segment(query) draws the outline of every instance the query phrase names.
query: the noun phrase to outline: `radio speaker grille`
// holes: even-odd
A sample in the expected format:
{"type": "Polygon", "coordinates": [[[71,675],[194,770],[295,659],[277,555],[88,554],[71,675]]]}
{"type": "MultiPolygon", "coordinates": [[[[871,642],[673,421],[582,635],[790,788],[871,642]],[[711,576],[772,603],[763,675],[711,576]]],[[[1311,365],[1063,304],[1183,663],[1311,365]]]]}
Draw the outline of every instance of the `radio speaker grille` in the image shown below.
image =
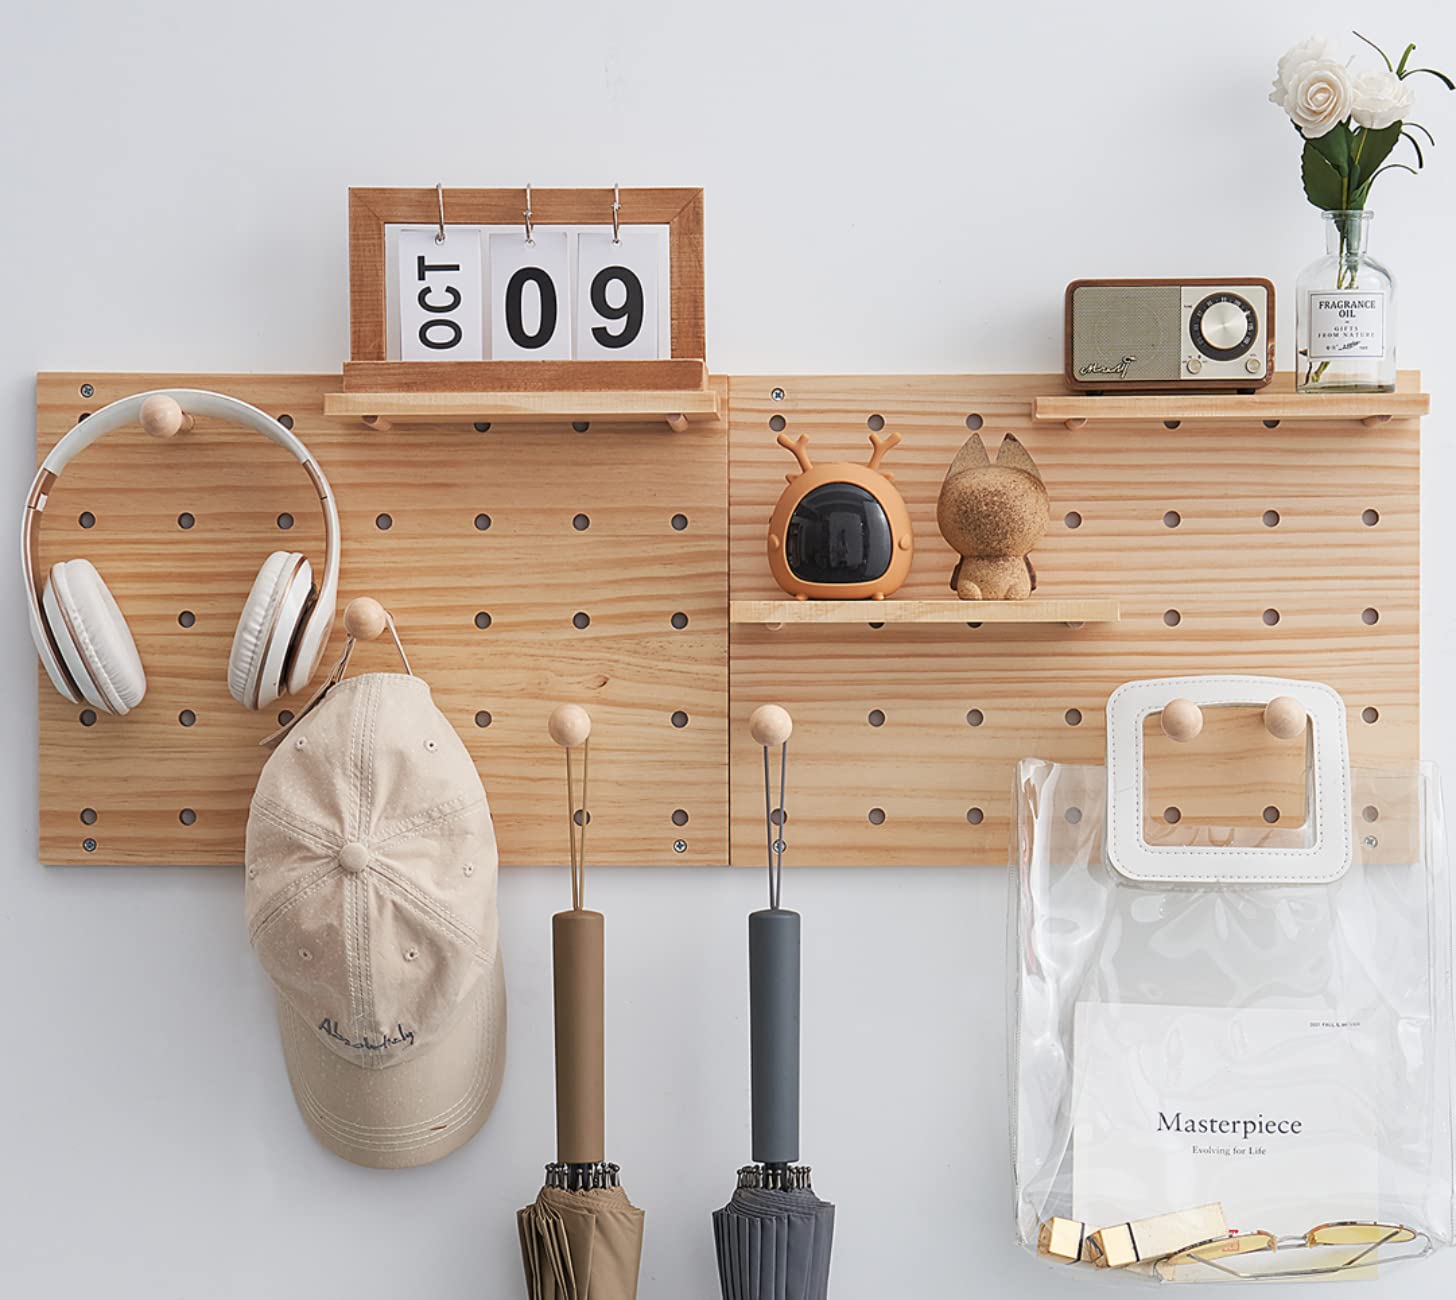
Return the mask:
{"type": "Polygon", "coordinates": [[[1110,286],[1090,285],[1077,288],[1073,296],[1072,357],[1074,374],[1091,382],[1104,376],[1111,385],[1123,380],[1178,379],[1180,354],[1181,291],[1178,285],[1110,286]],[[1112,372],[1128,357],[1132,358],[1122,375],[1112,372]],[[1095,372],[1083,372],[1086,366],[1097,367],[1095,372]]]}

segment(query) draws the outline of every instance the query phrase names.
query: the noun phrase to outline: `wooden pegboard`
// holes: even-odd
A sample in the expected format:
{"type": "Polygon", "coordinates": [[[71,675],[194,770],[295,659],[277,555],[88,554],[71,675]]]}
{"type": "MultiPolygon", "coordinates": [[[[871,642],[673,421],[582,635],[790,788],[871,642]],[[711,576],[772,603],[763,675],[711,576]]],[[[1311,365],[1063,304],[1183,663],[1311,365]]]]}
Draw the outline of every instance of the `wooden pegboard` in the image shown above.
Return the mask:
{"type": "MultiPolygon", "coordinates": [[[[763,857],[762,762],[745,732],[748,715],[762,702],[782,702],[794,714],[785,841],[793,864],[1003,864],[1007,861],[1013,766],[1028,754],[1068,762],[1102,763],[1105,701],[1114,686],[1133,678],[1230,670],[1317,679],[1341,691],[1348,705],[1352,761],[1366,767],[1415,760],[1419,751],[1419,419],[1401,415],[1373,428],[1350,418],[1266,422],[1262,419],[1094,420],[1077,429],[1033,417],[1034,400],[1064,391],[1059,376],[734,377],[730,382],[730,583],[735,600],[778,597],[765,560],[765,525],[794,460],[776,444],[775,416],[792,436],[807,431],[815,460],[866,460],[871,417],[906,439],[886,459],[915,521],[916,560],[900,598],[946,600],[954,557],[935,527],[935,502],[944,471],[978,416],[989,451],[1008,430],[1026,443],[1042,470],[1054,505],[1051,532],[1035,553],[1041,597],[1112,596],[1121,603],[1121,621],[1073,629],[1058,625],[733,626],[731,639],[733,860],[754,865],[763,857]]],[[[1254,716],[1214,719],[1195,746],[1175,747],[1158,735],[1149,741],[1149,807],[1175,808],[1189,821],[1259,824],[1275,808],[1284,824],[1303,815],[1303,752],[1269,739],[1254,716]]],[[[1419,375],[1403,374],[1401,391],[1419,391],[1419,375]]]]}
{"type": "MultiPolygon", "coordinates": [[[[339,389],[339,376],[42,374],[38,381],[38,445],[41,455],[85,413],[127,394],[158,387],[202,387],[226,392],[290,420],[327,472],[337,497],[343,540],[340,609],[353,595],[374,594],[394,611],[412,662],[475,757],[489,793],[503,864],[560,864],[566,860],[563,764],[545,726],[554,704],[578,701],[592,713],[590,861],[599,864],[721,864],[727,860],[726,438],[723,423],[711,420],[671,434],[660,420],[577,432],[569,423],[476,429],[462,420],[372,432],[355,419],[324,417],[323,394],[339,389]]],[[[116,431],[72,463],[49,502],[40,540],[40,567],[77,555],[93,559],[127,616],[148,673],[148,697],[125,719],[101,715],[88,726],[40,673],[40,857],[48,863],[239,864],[249,799],[265,754],[255,742],[277,725],[276,711],[249,715],[226,693],[226,660],[237,617],[257,569],[272,549],[301,549],[319,563],[322,528],[316,500],[294,461],[258,436],[199,419],[196,433],[158,444],[136,429],[116,431]]],[[[392,649],[381,641],[359,648],[352,671],[395,668],[392,649]]]]}

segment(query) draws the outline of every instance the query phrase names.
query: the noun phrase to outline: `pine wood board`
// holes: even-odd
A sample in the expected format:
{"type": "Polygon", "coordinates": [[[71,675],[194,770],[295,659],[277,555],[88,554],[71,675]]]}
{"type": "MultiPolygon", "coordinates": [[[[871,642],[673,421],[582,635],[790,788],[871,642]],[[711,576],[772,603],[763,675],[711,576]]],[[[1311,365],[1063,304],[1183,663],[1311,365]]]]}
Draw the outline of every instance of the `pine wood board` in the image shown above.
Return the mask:
{"type": "Polygon", "coordinates": [[[325,395],[324,410],[327,415],[356,418],[380,416],[394,421],[431,424],[443,421],[496,423],[505,421],[567,424],[580,421],[636,425],[636,433],[670,434],[664,423],[668,415],[682,414],[688,421],[718,425],[720,400],[718,392],[709,388],[701,390],[625,391],[609,390],[454,392],[332,392],[325,395]]]}
{"type": "MultiPolygon", "coordinates": [[[[381,433],[323,413],[324,395],[339,388],[339,375],[42,374],[38,381],[38,449],[42,454],[85,412],[126,394],[162,386],[215,388],[290,417],[328,474],[339,504],[344,545],[339,608],[355,595],[373,594],[393,610],[411,660],[474,756],[489,793],[503,864],[558,865],[567,859],[563,757],[545,732],[548,712],[560,702],[581,702],[593,715],[589,860],[598,865],[720,864],[727,860],[727,734],[726,437],[711,421],[671,435],[654,423],[577,433],[567,425],[422,425],[381,433]],[[584,631],[572,625],[577,611],[591,617],[584,631]]],[[[301,549],[317,562],[323,527],[307,480],[286,454],[252,435],[200,419],[196,432],[159,444],[137,430],[117,431],[76,459],[53,493],[41,532],[40,565],[82,554],[94,560],[128,617],[148,672],[148,698],[125,719],[102,715],[88,728],[40,673],[40,856],[48,863],[232,864],[241,862],[248,801],[265,755],[255,742],[277,725],[276,711],[250,715],[226,694],[226,660],[237,616],[256,571],[272,548],[301,549]],[[184,608],[197,615],[191,629],[177,623],[184,608]],[[195,515],[194,528],[177,526],[182,510],[195,515]],[[179,822],[183,807],[197,811],[194,825],[179,822]],[[179,725],[183,709],[196,713],[195,726],[179,725]],[[95,527],[79,527],[82,511],[94,513],[95,527]]],[[[360,648],[352,671],[396,668],[393,650],[383,640],[360,648]]]]}
{"type": "Polygon", "coordinates": [[[345,362],[343,369],[344,392],[403,392],[436,393],[449,391],[542,392],[581,389],[593,391],[668,390],[700,390],[708,388],[709,378],[704,361],[672,358],[651,360],[565,361],[455,361],[448,362],[392,361],[345,362]]]}
{"type": "Polygon", "coordinates": [[[1116,600],[1071,598],[1052,600],[1031,599],[1023,601],[990,601],[964,602],[956,599],[909,601],[890,599],[880,601],[788,600],[759,601],[731,600],[729,622],[773,626],[793,624],[955,623],[983,622],[1014,623],[1074,623],[1118,621],[1119,609],[1116,600]]]}
{"type": "MultiPolygon", "coordinates": [[[[885,458],[915,520],[916,561],[896,600],[945,600],[955,557],[939,536],[933,513],[941,478],[975,414],[992,455],[1002,432],[1015,432],[1039,463],[1053,502],[1053,527],[1035,554],[1041,599],[1114,599],[1122,619],[1077,629],[1037,624],[733,627],[731,640],[733,861],[751,866],[762,861],[762,767],[745,725],[759,703],[781,702],[796,718],[790,754],[786,861],[796,865],[1003,865],[1008,857],[1013,765],[1028,754],[1068,762],[1102,763],[1105,698],[1123,680],[1164,675],[1235,671],[1325,680],[1347,699],[1352,760],[1369,768],[1411,763],[1419,754],[1419,420],[1402,417],[1372,429],[1345,418],[1289,422],[1270,430],[1258,419],[1230,419],[1166,429],[1159,423],[1099,420],[1076,430],[1033,418],[1036,399],[1062,390],[1059,376],[733,377],[730,382],[730,585],[735,601],[782,600],[764,558],[767,519],[794,463],[768,422],[781,416],[791,437],[808,431],[813,460],[867,460],[870,417],[906,439],[885,458]]],[[[1303,766],[1247,717],[1211,727],[1192,745],[1176,746],[1158,736],[1149,744],[1149,807],[1177,807],[1184,824],[1264,825],[1265,808],[1279,808],[1282,825],[1303,816],[1303,766]]],[[[1401,388],[1418,393],[1419,375],[1406,374],[1401,388]]]]}

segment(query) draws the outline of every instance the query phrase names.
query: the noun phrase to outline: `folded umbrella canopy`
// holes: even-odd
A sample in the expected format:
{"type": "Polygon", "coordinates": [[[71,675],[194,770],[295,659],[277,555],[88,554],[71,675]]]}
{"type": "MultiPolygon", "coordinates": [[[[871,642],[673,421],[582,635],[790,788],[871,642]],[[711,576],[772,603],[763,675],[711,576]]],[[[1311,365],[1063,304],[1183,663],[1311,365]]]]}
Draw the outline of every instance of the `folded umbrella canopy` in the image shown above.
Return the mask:
{"type": "Polygon", "coordinates": [[[809,1167],[799,1166],[800,966],[800,915],[780,906],[787,751],[792,722],[785,709],[769,705],[756,710],[749,723],[752,736],[764,749],[765,814],[769,873],[769,908],[749,915],[750,1026],[752,1101],[752,1164],[738,1171],[738,1184],[728,1204],[712,1216],[723,1300],[823,1300],[827,1296],[835,1207],[814,1195],[809,1167]],[[772,807],[769,750],[780,746],[779,801],[772,807]]]}
{"type": "Polygon", "coordinates": [[[618,1166],[604,1161],[604,917],[584,908],[585,834],[590,818],[586,807],[589,716],[578,706],[566,705],[551,714],[550,735],[566,752],[568,804],[573,907],[553,916],[553,957],[557,1123],[557,1160],[546,1167],[546,1182],[534,1203],[518,1212],[518,1227],[529,1300],[635,1300],[643,1234],[643,1211],[632,1205],[618,1182],[618,1166]],[[581,805],[576,800],[571,752],[576,745],[582,748],[581,805]]]}

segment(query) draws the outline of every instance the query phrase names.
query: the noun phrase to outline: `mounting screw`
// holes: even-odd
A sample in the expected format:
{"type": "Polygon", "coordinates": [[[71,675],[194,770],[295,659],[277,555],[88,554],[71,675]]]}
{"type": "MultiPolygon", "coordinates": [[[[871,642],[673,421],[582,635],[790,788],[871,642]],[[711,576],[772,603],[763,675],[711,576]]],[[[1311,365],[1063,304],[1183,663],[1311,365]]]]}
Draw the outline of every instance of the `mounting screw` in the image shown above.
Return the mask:
{"type": "Polygon", "coordinates": [[[1368,849],[1373,849],[1377,847],[1379,842],[1377,837],[1373,835],[1366,835],[1362,841],[1364,846],[1368,849]]]}
{"type": "Polygon", "coordinates": [[[680,839],[674,841],[673,848],[674,852],[681,854],[687,851],[687,841],[680,839]]]}
{"type": "Polygon", "coordinates": [[[88,383],[83,383],[80,387],[79,391],[81,396],[88,399],[94,395],[94,388],[92,384],[88,383]]]}
{"type": "Polygon", "coordinates": [[[82,847],[87,852],[94,852],[97,846],[97,841],[93,838],[87,837],[83,842],[82,847]]]}
{"type": "Polygon", "coordinates": [[[780,387],[775,387],[771,392],[771,399],[776,402],[780,402],[785,400],[785,390],[780,387]]]}
{"type": "Polygon", "coordinates": [[[775,853],[782,854],[785,850],[787,846],[783,840],[779,839],[774,842],[772,846],[775,853]]]}

